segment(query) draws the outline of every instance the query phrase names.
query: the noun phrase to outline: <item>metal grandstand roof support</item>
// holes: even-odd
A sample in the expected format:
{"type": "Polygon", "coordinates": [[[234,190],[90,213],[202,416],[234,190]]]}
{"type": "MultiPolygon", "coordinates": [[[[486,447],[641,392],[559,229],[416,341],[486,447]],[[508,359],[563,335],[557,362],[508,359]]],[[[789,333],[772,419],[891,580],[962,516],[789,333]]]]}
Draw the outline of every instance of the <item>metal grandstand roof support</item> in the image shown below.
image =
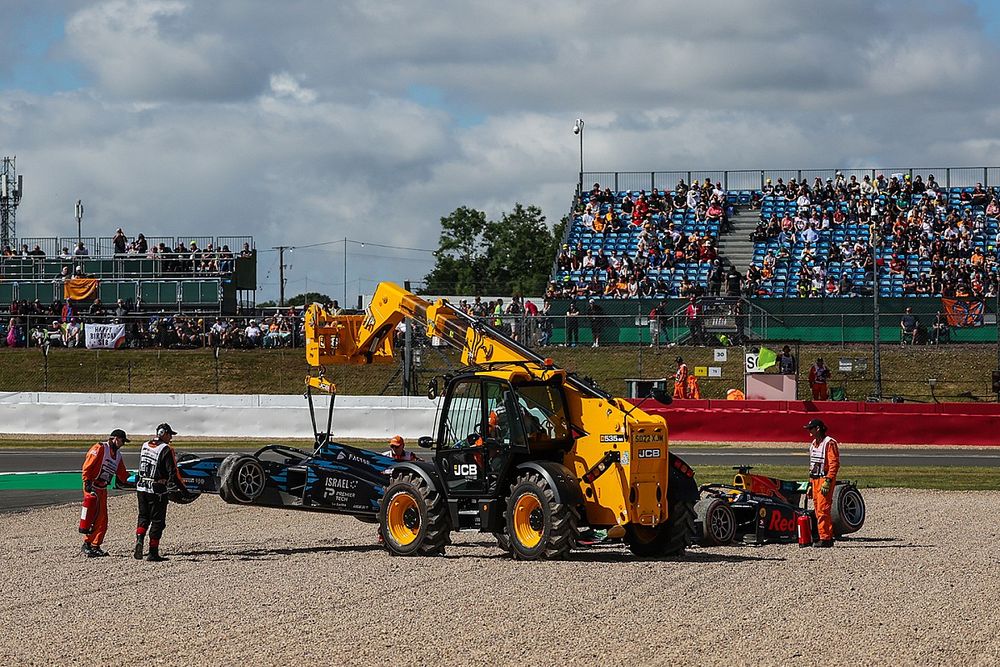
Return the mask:
{"type": "Polygon", "coordinates": [[[4,157],[0,169],[0,246],[9,246],[15,242],[16,236],[16,210],[21,198],[23,190],[23,177],[16,174],[16,157],[4,157]]]}

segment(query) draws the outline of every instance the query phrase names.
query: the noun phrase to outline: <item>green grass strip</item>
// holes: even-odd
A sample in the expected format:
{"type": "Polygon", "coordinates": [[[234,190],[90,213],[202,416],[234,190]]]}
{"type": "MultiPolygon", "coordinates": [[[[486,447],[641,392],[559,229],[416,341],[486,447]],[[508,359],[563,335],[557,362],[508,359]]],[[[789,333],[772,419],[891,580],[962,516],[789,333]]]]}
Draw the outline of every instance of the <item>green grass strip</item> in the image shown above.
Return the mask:
{"type": "Polygon", "coordinates": [[[43,472],[41,473],[0,473],[0,490],[67,490],[82,489],[82,478],[80,472],[43,472]]]}

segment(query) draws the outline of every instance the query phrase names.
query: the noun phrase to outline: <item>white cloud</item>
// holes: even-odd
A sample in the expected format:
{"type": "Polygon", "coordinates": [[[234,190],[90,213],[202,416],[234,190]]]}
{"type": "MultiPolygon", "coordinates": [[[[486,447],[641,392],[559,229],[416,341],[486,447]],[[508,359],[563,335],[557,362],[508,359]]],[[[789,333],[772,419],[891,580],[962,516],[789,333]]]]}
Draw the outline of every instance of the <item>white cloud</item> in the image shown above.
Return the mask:
{"type": "MultiPolygon", "coordinates": [[[[492,217],[520,202],[538,204],[553,223],[567,211],[577,179],[579,139],[571,133],[573,118],[584,116],[587,171],[795,168],[872,164],[969,164],[993,162],[999,121],[991,79],[998,48],[970,4],[915,2],[671,2],[637,1],[626,5],[553,2],[376,3],[364,1],[110,0],[87,4],[68,19],[63,50],[86,69],[94,85],[78,92],[42,95],[0,90],[0,147],[17,158],[28,184],[17,222],[22,235],[66,234],[73,228],[72,205],[81,196],[87,204],[86,232],[106,235],[122,224],[128,233],[254,235],[261,247],[349,238],[413,247],[436,247],[439,218],[462,204],[486,209],[492,217]],[[441,93],[433,103],[410,98],[415,86],[441,93]]],[[[430,267],[426,255],[352,249],[350,279],[419,279],[430,267]]],[[[335,245],[297,253],[291,278],[339,295],[341,248],[335,245]]],[[[261,298],[275,293],[273,274],[261,298]]]]}
{"type": "Polygon", "coordinates": [[[315,91],[302,87],[296,79],[290,74],[286,72],[281,72],[270,76],[270,88],[275,97],[282,98],[290,98],[302,104],[308,104],[314,102],[317,96],[315,91]]]}
{"type": "Polygon", "coordinates": [[[95,74],[103,91],[119,98],[145,100],[170,99],[228,99],[255,94],[266,82],[266,66],[255,57],[251,34],[238,39],[193,20],[188,3],[175,0],[112,0],[80,10],[66,24],[67,41],[81,62],[95,74]]]}

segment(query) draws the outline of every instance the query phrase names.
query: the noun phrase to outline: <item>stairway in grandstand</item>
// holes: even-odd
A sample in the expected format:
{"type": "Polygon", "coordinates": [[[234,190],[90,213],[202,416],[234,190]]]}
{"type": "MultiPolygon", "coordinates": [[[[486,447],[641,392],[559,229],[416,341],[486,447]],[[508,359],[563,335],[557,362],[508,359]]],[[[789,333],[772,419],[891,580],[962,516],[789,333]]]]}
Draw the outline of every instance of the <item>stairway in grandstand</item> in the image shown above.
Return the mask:
{"type": "Polygon", "coordinates": [[[756,210],[751,210],[747,207],[741,207],[736,214],[730,218],[732,229],[719,237],[718,244],[719,254],[723,261],[733,265],[743,274],[752,262],[754,254],[754,244],[750,237],[751,233],[755,230],[760,217],[760,212],[756,210]]]}

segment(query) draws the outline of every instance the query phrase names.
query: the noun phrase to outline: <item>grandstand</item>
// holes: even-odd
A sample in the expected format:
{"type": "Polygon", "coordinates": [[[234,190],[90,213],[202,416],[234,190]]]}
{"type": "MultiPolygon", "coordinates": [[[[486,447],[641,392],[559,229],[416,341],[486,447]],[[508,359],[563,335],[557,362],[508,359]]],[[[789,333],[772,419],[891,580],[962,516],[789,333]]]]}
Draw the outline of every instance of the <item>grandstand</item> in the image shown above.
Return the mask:
{"type": "Polygon", "coordinates": [[[603,266],[584,266],[586,255],[630,257],[624,268],[637,280],[649,279],[639,296],[668,299],[710,293],[709,275],[716,250],[723,269],[733,265],[744,277],[739,295],[752,298],[851,297],[873,294],[875,286],[874,266],[878,266],[879,296],[978,297],[996,294],[997,238],[1000,208],[995,187],[1000,181],[999,167],[681,172],[619,172],[582,174],[581,183],[601,184],[597,189],[576,194],[561,254],[554,267],[549,295],[554,297],[619,298],[636,294],[608,288],[607,281],[622,278],[603,266]],[[679,235],[713,247],[708,259],[673,247],[668,237],[679,235]],[[722,222],[706,215],[703,203],[713,196],[724,203],[722,222]],[[638,196],[659,201],[639,220],[632,199],[638,196]],[[684,194],[693,185],[702,188],[702,205],[692,206],[684,194]],[[945,273],[950,265],[956,268],[950,276],[930,277],[945,273]],[[659,246],[660,256],[649,251],[650,246],[659,246]],[[685,280],[692,282],[685,294],[685,280]]]}
{"type": "MultiPolygon", "coordinates": [[[[603,219],[601,231],[595,231],[594,225],[585,223],[583,214],[577,215],[568,232],[565,243],[569,248],[577,248],[595,255],[636,258],[642,249],[640,245],[644,222],[650,222],[655,230],[672,230],[690,242],[691,238],[713,248],[720,235],[721,219],[709,219],[707,213],[700,215],[696,208],[675,208],[671,205],[650,209],[648,218],[639,219],[638,213],[623,210],[623,203],[633,195],[630,191],[609,192],[605,199],[592,192],[583,193],[576,208],[586,212],[588,208],[596,218],[603,219]]],[[[655,296],[679,295],[684,279],[697,284],[707,284],[710,262],[695,260],[686,252],[681,259],[671,259],[663,256],[642,266],[643,274],[656,282],[655,296]]],[[[607,268],[583,266],[557,272],[554,278],[556,284],[590,282],[596,278],[603,286],[609,278],[607,268]]],[[[665,192],[652,188],[649,193],[651,200],[677,196],[677,191],[665,192]]],[[[645,200],[647,193],[643,190],[634,193],[637,199],[645,200]]]]}
{"type": "Polygon", "coordinates": [[[151,237],[146,240],[151,250],[145,253],[116,254],[112,237],[79,239],[87,254],[75,254],[78,238],[19,238],[0,257],[0,312],[10,312],[14,303],[38,301],[46,306],[64,299],[65,284],[72,279],[93,279],[97,281],[88,299],[98,299],[107,304],[115,304],[119,299],[130,305],[129,311],[235,313],[239,308],[253,306],[256,287],[256,253],[253,238],[249,236],[227,237],[151,237]],[[168,252],[156,252],[161,243],[168,252]],[[184,252],[173,252],[182,247],[184,252]]]}

